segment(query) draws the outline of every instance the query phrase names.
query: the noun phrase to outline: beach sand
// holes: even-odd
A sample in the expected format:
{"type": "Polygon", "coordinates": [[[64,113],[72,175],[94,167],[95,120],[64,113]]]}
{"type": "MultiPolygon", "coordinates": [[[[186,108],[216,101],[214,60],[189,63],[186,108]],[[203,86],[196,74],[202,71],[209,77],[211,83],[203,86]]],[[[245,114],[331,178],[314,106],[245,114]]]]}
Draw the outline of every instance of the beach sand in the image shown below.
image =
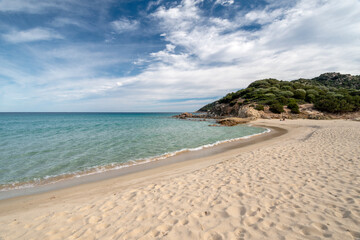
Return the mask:
{"type": "Polygon", "coordinates": [[[262,140],[261,136],[254,137],[260,139],[257,143],[199,159],[178,163],[106,180],[39,194],[0,201],[0,239],[183,239],[356,239],[360,239],[360,122],[341,120],[285,120],[257,120],[254,124],[265,126],[276,126],[289,130],[286,134],[267,140],[262,140]]]}

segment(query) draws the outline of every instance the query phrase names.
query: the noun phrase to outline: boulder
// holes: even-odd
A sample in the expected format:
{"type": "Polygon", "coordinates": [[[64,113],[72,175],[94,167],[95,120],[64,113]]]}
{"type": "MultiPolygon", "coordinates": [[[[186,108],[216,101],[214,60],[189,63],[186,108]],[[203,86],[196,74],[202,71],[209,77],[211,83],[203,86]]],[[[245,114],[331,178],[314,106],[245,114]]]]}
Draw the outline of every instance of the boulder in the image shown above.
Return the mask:
{"type": "Polygon", "coordinates": [[[234,118],[226,118],[217,120],[217,123],[222,125],[225,126],[234,126],[240,124],[244,124],[249,122],[253,119],[249,118],[238,118],[232,117],[234,118]]]}
{"type": "Polygon", "coordinates": [[[261,117],[261,115],[259,111],[251,107],[247,106],[243,106],[239,109],[238,113],[238,117],[243,118],[254,118],[256,119],[261,117]]]}

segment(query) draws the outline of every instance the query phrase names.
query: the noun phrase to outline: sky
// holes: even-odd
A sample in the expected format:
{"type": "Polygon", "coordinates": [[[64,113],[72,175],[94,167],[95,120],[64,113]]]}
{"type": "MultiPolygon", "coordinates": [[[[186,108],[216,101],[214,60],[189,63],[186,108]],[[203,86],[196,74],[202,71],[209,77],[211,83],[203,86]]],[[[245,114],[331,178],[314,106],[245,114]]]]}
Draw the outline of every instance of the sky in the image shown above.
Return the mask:
{"type": "Polygon", "coordinates": [[[312,78],[326,72],[338,72],[360,75],[360,0],[193,0],[173,1],[157,0],[153,1],[131,0],[0,0],[0,112],[7,112],[163,112],[173,112],[194,111],[228,93],[248,86],[252,81],[265,78],[276,78],[280,80],[292,80],[300,78],[312,78]]]}

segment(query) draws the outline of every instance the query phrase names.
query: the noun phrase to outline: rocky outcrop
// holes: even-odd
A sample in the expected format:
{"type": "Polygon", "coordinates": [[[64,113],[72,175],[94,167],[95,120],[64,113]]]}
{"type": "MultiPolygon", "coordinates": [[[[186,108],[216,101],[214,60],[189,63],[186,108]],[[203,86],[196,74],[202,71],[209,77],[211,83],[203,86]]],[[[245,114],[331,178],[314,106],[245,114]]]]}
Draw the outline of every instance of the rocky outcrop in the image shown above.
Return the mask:
{"type": "Polygon", "coordinates": [[[339,118],[352,119],[358,115],[356,112],[360,112],[360,106],[358,102],[358,94],[360,90],[360,76],[353,76],[349,74],[331,73],[324,73],[318,77],[311,79],[301,79],[290,81],[280,81],[276,79],[266,79],[258,80],[250,84],[247,88],[226,94],[223,98],[208,104],[197,111],[206,114],[207,118],[219,118],[230,117],[251,118],[255,119],[260,118],[297,118],[328,119],[339,118]],[[298,105],[303,103],[307,103],[304,105],[311,105],[311,109],[300,109],[298,105]],[[312,103],[317,107],[315,109],[312,103]],[[268,110],[271,105],[271,111],[268,110]]]}
{"type": "Polygon", "coordinates": [[[216,103],[213,107],[211,111],[208,112],[208,114],[214,117],[221,116],[236,116],[236,109],[234,112],[234,108],[238,107],[236,106],[231,106],[228,104],[226,104],[216,103]]]}
{"type": "Polygon", "coordinates": [[[332,73],[326,73],[322,74],[318,77],[313,78],[312,80],[317,82],[325,86],[330,87],[339,87],[353,89],[360,89],[360,75],[354,76],[353,76],[349,74],[342,74],[334,72],[330,72],[332,73]]]}
{"type": "Polygon", "coordinates": [[[217,120],[217,123],[224,126],[234,126],[240,124],[244,124],[249,122],[253,119],[247,118],[238,118],[234,117],[232,118],[228,118],[217,120]]]}
{"type": "Polygon", "coordinates": [[[243,118],[251,118],[256,119],[261,117],[261,115],[259,111],[251,107],[247,106],[244,106],[240,107],[240,108],[238,112],[238,117],[243,118]]]}
{"type": "Polygon", "coordinates": [[[182,113],[173,117],[183,119],[189,118],[192,118],[193,116],[193,114],[185,112],[186,113],[182,113]]]}

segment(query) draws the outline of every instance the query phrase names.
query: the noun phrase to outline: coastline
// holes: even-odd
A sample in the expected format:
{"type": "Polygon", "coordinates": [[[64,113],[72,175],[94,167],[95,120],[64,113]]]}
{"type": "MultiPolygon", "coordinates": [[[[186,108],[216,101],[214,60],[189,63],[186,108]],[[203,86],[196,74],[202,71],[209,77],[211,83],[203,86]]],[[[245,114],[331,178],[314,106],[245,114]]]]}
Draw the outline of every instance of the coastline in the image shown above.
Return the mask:
{"type": "Polygon", "coordinates": [[[239,148],[256,143],[260,141],[265,141],[278,136],[285,134],[286,130],[276,127],[271,127],[271,130],[265,126],[261,126],[257,126],[266,129],[266,131],[262,133],[218,142],[204,146],[202,146],[197,150],[190,149],[184,150],[180,150],[170,154],[166,157],[155,157],[154,160],[147,161],[145,160],[141,162],[132,164],[126,167],[114,168],[110,168],[103,171],[94,171],[89,174],[77,175],[70,175],[66,178],[60,178],[59,180],[28,187],[11,189],[10,190],[0,191],[0,205],[2,200],[12,199],[25,196],[28,196],[50,192],[73,187],[80,185],[102,181],[127,175],[139,173],[141,176],[141,172],[186,161],[191,161],[223,153],[230,150],[239,148]]]}
{"type": "Polygon", "coordinates": [[[22,239],[47,235],[53,238],[117,238],[142,239],[163,238],[171,239],[198,238],[228,239],[241,237],[264,238],[311,238],[356,239],[360,233],[356,229],[360,221],[359,199],[355,197],[360,193],[359,174],[359,151],[357,143],[359,123],[341,120],[289,120],[282,122],[275,120],[258,120],[251,124],[257,126],[284,129],[285,134],[273,137],[269,133],[244,140],[245,144],[241,147],[235,145],[225,151],[187,161],[181,161],[117,177],[48,192],[14,198],[0,201],[0,236],[4,239],[22,239]]]}
{"type": "Polygon", "coordinates": [[[141,171],[145,169],[151,169],[156,167],[183,161],[191,160],[197,158],[208,156],[212,154],[223,152],[230,148],[241,147],[242,143],[238,146],[229,143],[236,142],[240,142],[250,138],[269,133],[271,130],[265,127],[261,127],[265,129],[264,132],[231,139],[223,140],[197,147],[181,149],[173,152],[167,152],[158,156],[141,159],[120,163],[115,163],[108,165],[93,167],[83,171],[80,171],[53,176],[49,176],[43,179],[24,182],[13,183],[2,185],[0,187],[0,200],[19,196],[39,193],[74,186],[85,183],[107,179],[132,173],[141,171]],[[144,166],[137,166],[139,165],[146,165],[144,166]]]}

